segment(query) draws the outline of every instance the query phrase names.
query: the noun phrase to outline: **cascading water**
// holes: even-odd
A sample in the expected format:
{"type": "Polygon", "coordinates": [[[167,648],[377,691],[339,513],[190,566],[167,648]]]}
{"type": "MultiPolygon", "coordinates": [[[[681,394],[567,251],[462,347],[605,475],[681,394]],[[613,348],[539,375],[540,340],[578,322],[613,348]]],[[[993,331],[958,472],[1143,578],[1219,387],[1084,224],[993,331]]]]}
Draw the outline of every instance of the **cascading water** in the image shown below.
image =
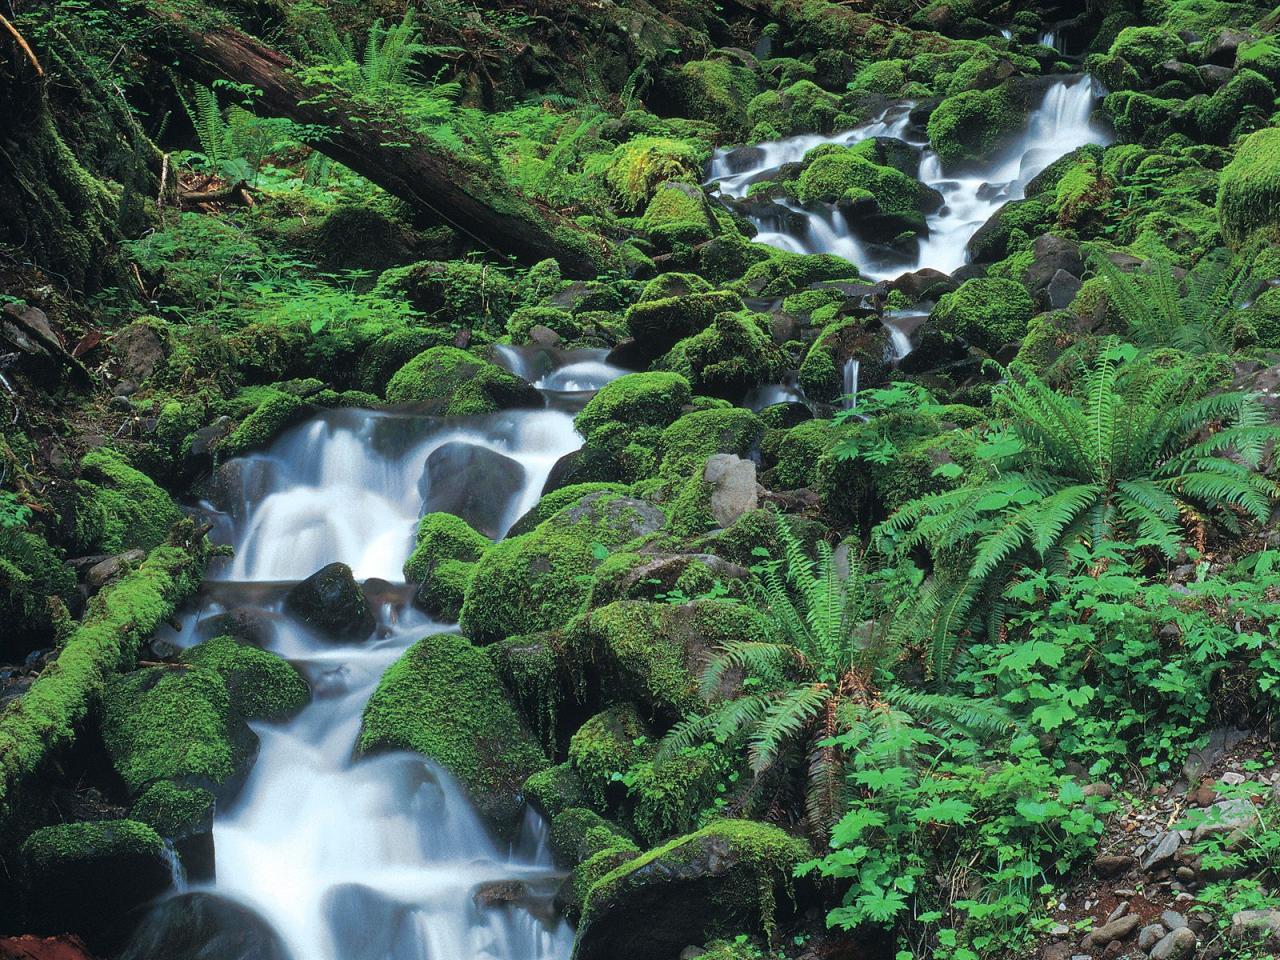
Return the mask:
{"type": "Polygon", "coordinates": [[[752,184],[772,179],[783,164],[800,161],[812,148],[827,143],[850,145],[874,137],[895,137],[924,148],[918,180],[943,194],[944,205],[927,219],[929,235],[920,241],[913,257],[870,246],[853,236],[843,213],[827,203],[802,207],[787,200],[753,207],[744,211],[760,231],[755,240],[792,252],[837,254],[858,265],[863,275],[873,279],[891,279],[903,273],[930,267],[949,274],[966,263],[968,241],[1006,201],[1023,198],[1027,184],[1055,160],[1086,144],[1107,142],[1107,134],[1089,121],[1099,93],[1088,76],[1059,80],[1049,87],[1019,141],[981,170],[958,175],[945,174],[937,154],[924,142],[910,140],[909,104],[898,105],[870,124],[828,137],[808,135],[716,152],[710,164],[707,184],[716,186],[725,197],[743,199],[752,184]]]}
{"type": "Polygon", "coordinates": [[[279,935],[295,960],[563,960],[572,948],[572,931],[549,907],[557,881],[540,820],[529,812],[516,840],[505,850],[492,840],[459,786],[439,766],[414,754],[396,753],[352,760],[363,709],[383,672],[419,637],[453,627],[431,621],[411,605],[411,588],[397,586],[417,519],[424,511],[449,510],[498,537],[536,500],[556,459],[580,445],[571,417],[593,391],[623,371],[604,364],[601,352],[546,353],[512,351],[504,362],[539,364],[549,409],[513,411],[467,419],[430,418],[409,410],[330,410],[286,433],[268,450],[228,464],[221,473],[221,510],[213,510],[219,536],[236,547],[236,557],[215,570],[181,634],[191,643],[217,632],[219,614],[248,610],[264,632],[262,643],[303,670],[313,689],[313,703],[287,724],[256,726],[261,750],[241,793],[215,820],[216,893],[255,909],[279,935]],[[351,564],[358,578],[380,577],[378,630],[362,644],[334,644],[315,635],[282,609],[288,584],[337,559],[351,564]],[[488,883],[521,880],[521,903],[478,904],[475,894],[488,883]]]}
{"type": "Polygon", "coordinates": [[[860,361],[854,357],[845,361],[842,374],[843,390],[842,403],[845,409],[850,410],[856,409],[857,403],[858,381],[860,369],[860,361]]]}

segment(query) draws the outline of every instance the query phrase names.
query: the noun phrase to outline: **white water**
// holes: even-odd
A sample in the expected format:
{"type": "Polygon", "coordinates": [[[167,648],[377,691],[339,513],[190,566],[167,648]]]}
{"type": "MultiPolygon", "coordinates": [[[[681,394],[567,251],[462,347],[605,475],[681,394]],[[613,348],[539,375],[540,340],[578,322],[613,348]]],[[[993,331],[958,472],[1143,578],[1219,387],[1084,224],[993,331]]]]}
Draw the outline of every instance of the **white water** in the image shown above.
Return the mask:
{"type": "MultiPolygon", "coordinates": [[[[1099,94],[1090,78],[1086,76],[1058,81],[1047,90],[1039,107],[1031,114],[1026,131],[1014,145],[982,169],[955,175],[944,174],[939,158],[925,143],[914,141],[924,149],[917,179],[944,195],[944,207],[927,218],[929,235],[920,241],[914,257],[875,247],[855,237],[843,213],[827,203],[806,208],[784,200],[763,212],[756,210],[749,215],[760,231],[755,241],[799,253],[834,253],[856,264],[864,276],[873,279],[891,279],[903,273],[930,267],[950,274],[967,262],[966,244],[1004,203],[1024,197],[1026,185],[1056,159],[1086,144],[1107,142],[1106,133],[1089,122],[1099,94]]],[[[799,161],[812,148],[825,143],[848,145],[873,137],[886,136],[907,140],[909,133],[909,104],[895,107],[873,123],[831,136],[803,135],[744,149],[717,151],[711,161],[707,183],[728,197],[743,198],[752,184],[771,179],[782,164],[799,161]]]]}
{"type": "Polygon", "coordinates": [[[860,369],[860,361],[855,358],[849,358],[844,363],[842,376],[843,386],[842,404],[846,410],[855,410],[857,405],[858,380],[860,369]]]}
{"type": "MultiPolygon", "coordinates": [[[[565,960],[572,949],[572,931],[549,907],[557,882],[542,823],[530,812],[511,847],[494,843],[459,786],[441,768],[417,755],[399,753],[352,760],[364,706],[385,669],[424,634],[452,629],[429,620],[409,604],[410,589],[385,585],[379,588],[378,630],[364,643],[338,645],[315,636],[282,610],[286,585],[337,559],[353,565],[358,578],[379,577],[399,583],[417,517],[427,511],[458,506],[505,529],[537,499],[554,460],[579,446],[570,415],[582,398],[551,397],[553,409],[509,412],[465,420],[438,420],[403,411],[335,410],[285,433],[268,451],[241,460],[225,477],[220,531],[236,548],[237,557],[212,577],[183,634],[191,642],[217,629],[200,622],[231,610],[247,610],[268,628],[265,645],[302,669],[313,688],[313,703],[287,724],[256,724],[261,750],[239,797],[215,819],[216,892],[255,908],[282,937],[295,960],[565,960]],[[480,905],[474,895],[485,883],[522,880],[519,904],[480,905]],[[433,474],[430,460],[444,452],[446,470],[433,474]],[[474,499],[456,499],[461,487],[474,499]]],[[[546,372],[547,382],[600,385],[612,375],[595,356],[568,354],[546,372]]]]}

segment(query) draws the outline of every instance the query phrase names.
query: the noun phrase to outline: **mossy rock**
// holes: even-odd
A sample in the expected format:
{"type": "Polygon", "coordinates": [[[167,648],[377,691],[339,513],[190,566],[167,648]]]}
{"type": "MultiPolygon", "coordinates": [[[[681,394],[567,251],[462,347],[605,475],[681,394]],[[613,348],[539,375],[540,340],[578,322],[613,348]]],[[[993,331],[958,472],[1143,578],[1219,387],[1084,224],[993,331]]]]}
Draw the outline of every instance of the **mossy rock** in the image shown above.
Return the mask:
{"type": "Polygon", "coordinates": [[[670,345],[709,327],[720,313],[743,310],[741,298],[735,293],[722,290],[677,295],[660,299],[644,299],[632,306],[626,314],[626,322],[631,335],[644,349],[655,355],[670,345]]]}
{"type": "Polygon", "coordinates": [[[685,116],[710,122],[732,135],[746,133],[748,112],[747,107],[760,89],[759,80],[754,71],[725,59],[690,60],[677,70],[674,84],[679,102],[685,116]]]}
{"type": "Polygon", "coordinates": [[[1222,173],[1217,201],[1218,214],[1223,236],[1234,245],[1240,245],[1254,234],[1274,239],[1280,232],[1280,129],[1270,128],[1253,133],[1240,144],[1234,158],[1222,173]]]}
{"type": "Polygon", "coordinates": [[[934,110],[930,116],[927,130],[930,142],[945,167],[952,168],[990,159],[1012,140],[1022,128],[1024,120],[1023,110],[1007,88],[1002,86],[988,90],[968,90],[946,98],[934,110]]]}
{"type": "Polygon", "coordinates": [[[557,903],[572,922],[580,918],[587,893],[598,880],[640,854],[640,849],[631,837],[615,824],[590,810],[571,806],[555,817],[551,825],[551,847],[557,863],[562,867],[572,869],[572,875],[557,894],[557,903]]]}
{"type": "Polygon", "coordinates": [[[391,298],[403,298],[433,321],[452,328],[478,328],[494,335],[501,333],[513,308],[517,305],[518,291],[514,282],[503,272],[489,264],[464,261],[423,261],[411,265],[389,269],[382,273],[374,290],[375,294],[391,298]]]}
{"type": "Polygon", "coordinates": [[[470,526],[465,520],[450,513],[427,513],[418,523],[415,549],[405,563],[404,574],[407,582],[421,584],[438,563],[446,560],[463,561],[471,563],[478,561],[491,544],[490,540],[470,526]]]}
{"type": "Polygon", "coordinates": [[[981,349],[992,352],[1007,344],[1018,340],[1025,334],[1027,325],[1035,311],[1033,300],[1022,284],[1012,280],[993,278],[976,278],[965,281],[959,289],[942,297],[930,316],[930,322],[946,333],[952,334],[981,349]]]}
{"type": "Polygon", "coordinates": [[[751,128],[750,140],[774,140],[800,133],[830,133],[838,127],[853,125],[858,121],[842,110],[840,98],[807,79],[801,79],[780,90],[762,92],[747,105],[747,118],[751,128]]]}
{"type": "Polygon", "coordinates": [[[829,254],[802,254],[779,250],[770,250],[768,258],[752,265],[732,287],[745,296],[764,297],[784,297],[802,290],[815,283],[831,280],[856,280],[860,276],[856,266],[840,257],[829,254]]]}
{"type": "Polygon", "coordinates": [[[129,934],[140,910],[170,887],[172,875],[161,837],[149,825],[125,819],[60,824],[35,830],[21,846],[21,865],[28,910],[28,931],[55,935],[73,930],[96,952],[115,951],[129,934]]]}
{"type": "Polygon", "coordinates": [[[683,415],[663,431],[660,444],[662,474],[670,476],[685,476],[691,469],[704,463],[707,457],[719,453],[730,453],[745,457],[749,455],[764,433],[764,426],[759,417],[744,408],[696,410],[683,415]]]}
{"type": "Polygon", "coordinates": [[[541,407],[544,402],[541,394],[529,384],[493,363],[452,346],[441,346],[428,349],[400,368],[391,378],[386,389],[387,401],[393,403],[414,403],[430,414],[454,416],[470,416],[490,413],[513,407],[541,407]]]}
{"type": "Polygon", "coordinates": [[[809,845],[772,826],[743,820],[723,820],[644,853],[595,881],[587,896],[575,949],[575,960],[645,960],[658,955],[674,955],[685,946],[748,930],[772,941],[779,918],[794,911],[791,879],[796,866],[810,857],[809,845]]]}
{"type": "Polygon", "coordinates": [[[389,333],[377,339],[362,353],[357,363],[356,377],[360,389],[377,396],[382,396],[392,376],[405,364],[423,352],[433,347],[452,345],[455,335],[452,330],[440,327],[410,327],[389,333]]]}
{"type": "Polygon", "coordinates": [[[544,521],[562,509],[579,501],[588,494],[600,492],[626,493],[628,489],[626,484],[607,482],[593,482],[567,485],[545,493],[533,507],[515,522],[507,533],[508,538],[531,531],[544,521]]]}
{"type": "Polygon", "coordinates": [[[566,631],[565,644],[573,663],[580,666],[580,682],[597,689],[601,698],[609,702],[634,702],[645,719],[661,729],[705,704],[697,679],[715,647],[730,640],[767,639],[771,628],[750,607],[723,600],[696,600],[682,605],[640,601],[620,601],[592,610],[576,619],[566,631]]]}
{"type": "Polygon", "coordinates": [[[1171,60],[1182,60],[1186,54],[1186,43],[1175,33],[1156,26],[1130,26],[1121,30],[1112,43],[1108,52],[1112,56],[1120,57],[1134,66],[1149,73],[1159,65],[1171,60]]]}
{"type": "Polygon", "coordinates": [[[509,636],[532,633],[561,626],[574,616],[589,593],[591,573],[602,558],[601,553],[657,531],[667,519],[661,510],[644,501],[603,491],[587,495],[548,518],[531,532],[501,541],[488,550],[477,565],[461,609],[460,622],[462,631],[480,643],[491,643],[509,636]]]}
{"type": "Polygon", "coordinates": [[[181,658],[182,662],[217,673],[225,683],[233,710],[243,719],[276,721],[289,718],[309,704],[311,697],[310,686],[299,671],[276,654],[242,643],[229,636],[221,636],[203,642],[185,651],[181,658]]]}
{"type": "Polygon", "coordinates": [[[521,817],[520,789],[529,776],[548,765],[547,758],[504,695],[501,680],[486,653],[457,635],[437,634],[418,640],[384,675],[364,711],[359,750],[365,754],[388,749],[409,749],[437,761],[466,788],[482,814],[505,836],[512,835],[521,817]]]}
{"type": "Polygon", "coordinates": [[[926,232],[926,213],[938,206],[938,195],[911,176],[867,157],[875,146],[875,141],[865,141],[852,147],[822,150],[808,163],[796,183],[797,198],[803,203],[823,202],[835,204],[850,211],[851,225],[861,233],[892,240],[905,232],[914,235],[926,232]]]}
{"type": "Polygon", "coordinates": [[[316,250],[319,255],[319,269],[328,274],[352,270],[380,272],[413,259],[412,250],[416,239],[408,228],[368,205],[360,204],[343,204],[334,209],[325,219],[318,232],[316,250]]]}
{"type": "Polygon", "coordinates": [[[575,419],[575,428],[589,441],[610,424],[624,424],[630,426],[666,427],[679,417],[682,409],[691,399],[692,391],[686,378],[671,372],[651,372],[624,375],[602,387],[575,419]]]}
{"type": "Polygon", "coordinates": [[[162,780],[152,785],[135,802],[130,812],[130,818],[150,826],[167,842],[172,844],[180,859],[187,878],[192,881],[213,881],[215,874],[215,858],[213,828],[216,799],[210,791],[197,787],[180,787],[170,781],[162,780]]]}
{"type": "Polygon", "coordinates": [[[691,144],[673,138],[645,136],[635,138],[617,147],[607,158],[599,171],[617,199],[629,210],[641,210],[650,199],[659,185],[671,181],[697,183],[706,153],[691,144]]]}
{"type": "Polygon", "coordinates": [[[651,731],[632,703],[619,703],[586,720],[569,740],[568,760],[583,786],[584,792],[594,806],[602,810],[619,808],[628,791],[620,778],[633,766],[652,754],[651,731]]]}
{"type": "Polygon", "coordinates": [[[1126,140],[1153,146],[1158,145],[1171,136],[1197,131],[1194,106],[1184,98],[1154,96],[1147,93],[1123,90],[1108,94],[1103,101],[1103,110],[1110,118],[1118,134],[1126,140]]]}
{"type": "Polygon", "coordinates": [[[1229,143],[1245,135],[1267,126],[1268,119],[1274,109],[1277,89],[1272,81],[1254,70],[1242,69],[1236,72],[1229,81],[1207,98],[1197,101],[1195,109],[1195,120],[1203,138],[1216,143],[1229,143]]]}
{"type": "Polygon", "coordinates": [[[705,195],[699,186],[686,183],[672,182],[662,184],[656,189],[639,222],[640,229],[661,249],[669,251],[682,246],[690,246],[710,240],[719,229],[705,195]]]}
{"type": "Polygon", "coordinates": [[[58,552],[42,537],[33,531],[12,527],[0,528],[0,619],[7,625],[0,643],[0,661],[22,661],[34,647],[53,644],[55,627],[53,604],[67,605],[73,602],[76,594],[76,577],[64,563],[58,552]]]}
{"type": "Polygon", "coordinates": [[[787,429],[771,429],[764,435],[761,446],[767,468],[765,478],[771,488],[786,490],[811,487],[815,484],[818,459],[832,448],[845,430],[830,419],[813,419],[787,429]]]}
{"type": "Polygon", "coordinates": [[[755,386],[780,380],[785,372],[788,360],[785,354],[773,341],[768,330],[768,316],[744,312],[720,312],[706,329],[675,344],[667,354],[654,363],[653,367],[678,373],[687,379],[695,393],[738,402],[755,386]]]}
{"type": "MultiPolygon", "coordinates": [[[[589,802],[580,779],[568,761],[534,772],[525,782],[522,792],[525,799],[547,818],[553,819],[567,809],[581,807],[589,802]]],[[[563,863],[566,867],[572,863],[563,863]]]]}
{"type": "Polygon", "coordinates": [[[230,434],[217,443],[215,449],[220,459],[235,457],[266,446],[287,427],[304,415],[307,409],[306,403],[295,394],[272,389],[230,434]]]}
{"type": "Polygon", "coordinates": [[[444,559],[434,564],[424,577],[415,595],[415,603],[429,615],[441,622],[455,622],[459,619],[464,598],[474,576],[477,563],[451,559],[444,559]]]}
{"type": "Polygon", "coordinates": [[[78,483],[80,499],[76,520],[78,545],[86,552],[116,553],[131,549],[149,550],[165,541],[172,527],[182,515],[167,493],[115,451],[101,449],[88,454],[81,460],[82,478],[78,483]]]}
{"type": "Polygon", "coordinates": [[[570,341],[577,339],[581,332],[581,322],[571,312],[555,307],[538,306],[520,308],[514,311],[506,327],[513,343],[520,344],[529,342],[534,327],[543,327],[552,331],[563,340],[570,341]]]}
{"type": "Polygon", "coordinates": [[[865,319],[856,317],[834,321],[827,325],[811,345],[798,369],[798,380],[810,401],[834,404],[845,392],[845,368],[850,359],[858,363],[857,386],[859,390],[882,386],[888,381],[889,368],[886,362],[887,334],[881,329],[869,329],[865,319]]]}

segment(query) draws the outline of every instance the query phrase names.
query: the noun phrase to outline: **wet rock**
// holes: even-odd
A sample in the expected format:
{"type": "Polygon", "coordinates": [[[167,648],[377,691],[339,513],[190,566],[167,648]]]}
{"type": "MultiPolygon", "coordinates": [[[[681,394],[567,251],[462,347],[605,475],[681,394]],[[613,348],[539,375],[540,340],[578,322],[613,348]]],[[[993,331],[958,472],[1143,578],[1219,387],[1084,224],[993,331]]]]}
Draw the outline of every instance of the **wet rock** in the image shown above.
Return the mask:
{"type": "Polygon", "coordinates": [[[732,454],[717,454],[707,459],[704,469],[703,480],[712,486],[710,501],[710,511],[721,528],[727,527],[744,514],[758,507],[758,494],[755,463],[732,454]]]}
{"type": "Polygon", "coordinates": [[[276,960],[293,960],[281,939],[264,919],[248,907],[211,893],[188,893],[167,900],[152,909],[118,960],[276,960]]]}
{"type": "Polygon", "coordinates": [[[1188,960],[1195,952],[1197,945],[1197,937],[1194,931],[1186,927],[1182,927],[1172,931],[1150,948],[1149,954],[1152,960],[1188,960]]]}
{"type": "Polygon", "coordinates": [[[1207,41],[1203,53],[1203,59],[1205,63],[1226,67],[1234,66],[1238,49],[1241,45],[1250,41],[1251,37],[1247,32],[1231,28],[1227,28],[1222,30],[1214,37],[1207,41]]]}
{"type": "Polygon", "coordinates": [[[151,828],[131,820],[106,820],[55,825],[35,831],[24,843],[21,850],[30,925],[34,932],[54,935],[74,930],[96,952],[111,952],[127,939],[143,907],[170,887],[171,873],[161,839],[151,828]]]}
{"type": "Polygon", "coordinates": [[[348,565],[336,562],[326,566],[291,589],[285,597],[285,607],[313,630],[331,640],[342,642],[351,642],[366,639],[375,627],[375,620],[366,598],[348,565]]]}
{"type": "Polygon", "coordinates": [[[275,633],[274,623],[270,615],[259,609],[250,607],[241,607],[232,609],[212,617],[201,619],[196,628],[198,640],[205,640],[220,636],[230,636],[243,643],[257,647],[264,648],[268,646],[275,633]]]}
{"type": "Polygon", "coordinates": [[[130,325],[112,337],[110,343],[111,351],[117,360],[122,379],[131,379],[140,383],[150,378],[167,357],[168,350],[159,332],[147,323],[138,322],[130,325]]]}
{"type": "Polygon", "coordinates": [[[397,950],[397,943],[403,949],[407,935],[412,939],[411,907],[367,886],[352,883],[335,886],[325,894],[322,911],[327,920],[336,955],[348,960],[396,960],[405,955],[397,950]]]}
{"type": "Polygon", "coordinates": [[[1060,270],[1054,276],[1044,291],[1044,303],[1051,310],[1066,309],[1072,304],[1083,285],[1079,278],[1064,271],[1060,270]]]}
{"type": "Polygon", "coordinates": [[[926,300],[935,300],[939,297],[958,288],[959,284],[948,275],[934,268],[925,268],[920,270],[902,275],[890,284],[892,288],[902,293],[914,303],[926,300]]]}
{"type": "Polygon", "coordinates": [[[1030,292],[1035,295],[1046,289],[1057,273],[1061,271],[1078,278],[1083,275],[1085,266],[1077,243],[1068,239],[1051,235],[1044,235],[1037,238],[1034,242],[1032,251],[1034,259],[1026,271],[1024,281],[1030,292]]]}
{"type": "Polygon", "coordinates": [[[461,517],[477,530],[489,537],[500,536],[510,506],[524,483],[525,469],[519,462],[494,450],[461,441],[455,441],[443,445],[432,452],[427,460],[419,487],[427,512],[446,512],[461,517]]]}
{"type": "Polygon", "coordinates": [[[0,938],[0,960],[93,960],[86,946],[80,938],[72,935],[49,937],[40,937],[29,935],[0,938]]]}
{"type": "Polygon", "coordinates": [[[1086,936],[1082,941],[1081,945],[1085,950],[1102,949],[1114,942],[1122,941],[1129,937],[1138,927],[1141,921],[1139,916],[1135,914],[1130,914],[1118,918],[1102,925],[1086,936]]]}
{"type": "Polygon", "coordinates": [[[1202,85],[1207,90],[1211,92],[1226,84],[1235,73],[1231,67],[1212,64],[1205,64],[1198,69],[1202,85]]]}

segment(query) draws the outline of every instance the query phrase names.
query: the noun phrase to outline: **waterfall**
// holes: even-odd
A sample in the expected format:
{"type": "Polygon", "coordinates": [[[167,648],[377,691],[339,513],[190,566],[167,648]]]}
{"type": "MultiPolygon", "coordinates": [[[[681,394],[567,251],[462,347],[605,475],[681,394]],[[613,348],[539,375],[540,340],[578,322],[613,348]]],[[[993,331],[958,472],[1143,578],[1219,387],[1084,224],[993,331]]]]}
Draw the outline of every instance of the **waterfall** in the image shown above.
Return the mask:
{"type": "Polygon", "coordinates": [[[219,614],[246,610],[265,630],[263,645],[291,661],[312,684],[313,702],[288,723],[255,725],[260,751],[240,795],[214,821],[217,893],[253,907],[272,925],[297,960],[564,960],[572,949],[573,933],[550,905],[560,879],[549,853],[545,826],[531,811],[511,845],[495,843],[457,783],[438,764],[412,753],[391,753],[353,760],[363,709],[384,671],[422,635],[453,629],[451,624],[434,623],[411,605],[412,589],[398,586],[420,514],[446,509],[499,536],[535,502],[556,459],[580,445],[571,420],[593,390],[622,371],[606,365],[600,350],[517,357],[519,350],[504,359],[538,365],[549,409],[511,411],[475,418],[431,418],[406,410],[329,410],[283,434],[269,449],[224,465],[211,511],[237,555],[210,571],[210,580],[181,634],[192,642],[215,632],[219,614]],[[287,586],[335,559],[351,564],[359,578],[382,577],[377,632],[362,644],[338,644],[318,638],[283,609],[287,586]],[[521,905],[477,903],[476,890],[496,881],[521,881],[521,905]]]}
{"type": "Polygon", "coordinates": [[[843,387],[842,404],[845,410],[855,410],[857,403],[858,381],[860,366],[860,361],[854,358],[850,358],[844,362],[843,371],[843,387]]]}
{"type": "Polygon", "coordinates": [[[1051,29],[1041,33],[1038,39],[1039,44],[1059,51],[1059,37],[1056,30],[1051,29]]]}
{"type": "MultiPolygon", "coordinates": [[[[917,179],[942,193],[945,205],[927,218],[928,235],[920,240],[913,255],[875,247],[855,239],[843,214],[830,204],[816,204],[806,208],[787,200],[775,201],[771,210],[752,209],[747,215],[760,230],[755,241],[795,252],[839,254],[857,265],[863,275],[871,279],[892,279],[903,273],[930,267],[950,274],[967,262],[966,246],[974,234],[1006,202],[1024,197],[1027,184],[1053,161],[1086,144],[1107,142],[1105,133],[1089,122],[1099,94],[1089,76],[1059,79],[1049,87],[1019,140],[980,169],[953,174],[944,173],[936,153],[923,142],[907,140],[924,149],[917,179]],[[802,230],[787,226],[794,223],[804,224],[802,230]]],[[[772,179],[783,164],[800,161],[813,147],[830,142],[847,146],[878,135],[908,139],[910,104],[900,104],[868,125],[827,137],[807,135],[730,150],[718,150],[710,162],[707,184],[716,186],[726,197],[744,198],[752,184],[772,179]]]]}

